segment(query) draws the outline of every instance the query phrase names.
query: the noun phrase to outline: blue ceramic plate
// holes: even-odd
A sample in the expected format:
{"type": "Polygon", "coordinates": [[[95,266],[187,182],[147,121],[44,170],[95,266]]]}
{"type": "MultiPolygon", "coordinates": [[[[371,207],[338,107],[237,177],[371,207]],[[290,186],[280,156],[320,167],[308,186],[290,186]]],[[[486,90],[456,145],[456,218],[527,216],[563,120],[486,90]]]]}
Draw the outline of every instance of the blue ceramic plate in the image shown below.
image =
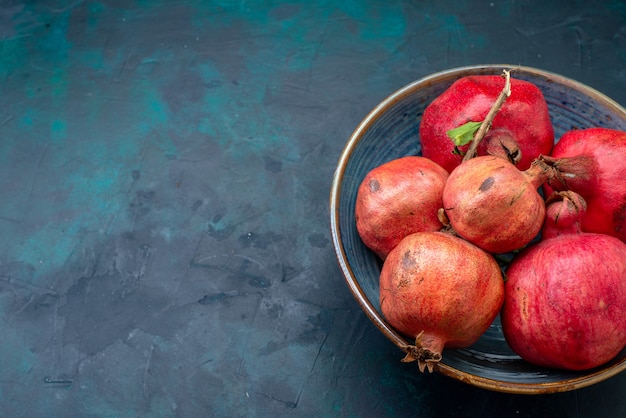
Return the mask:
{"type": "MultiPolygon", "coordinates": [[[[557,139],[568,130],[598,126],[626,130],[626,110],[614,101],[594,89],[562,76],[533,68],[504,65],[483,65],[452,69],[434,74],[409,84],[392,94],[372,110],[358,126],[349,139],[339,160],[334,176],[330,199],[331,230],[337,258],[348,286],[365,313],[381,332],[400,349],[411,342],[394,330],[384,319],[380,310],[378,281],[381,264],[377,258],[361,241],[355,226],[354,212],[357,190],[366,173],[385,162],[404,156],[421,154],[419,125],[424,108],[461,76],[485,74],[502,74],[502,70],[514,68],[513,77],[530,81],[541,89],[546,99],[557,139]]],[[[438,372],[476,386],[502,392],[535,394],[567,391],[591,385],[606,379],[626,369],[626,350],[622,351],[615,359],[599,368],[583,372],[568,372],[537,367],[524,361],[511,351],[504,339],[498,318],[487,331],[471,348],[444,351],[442,360],[436,368],[438,372]]],[[[398,367],[409,367],[399,362],[404,353],[398,353],[398,367]]]]}

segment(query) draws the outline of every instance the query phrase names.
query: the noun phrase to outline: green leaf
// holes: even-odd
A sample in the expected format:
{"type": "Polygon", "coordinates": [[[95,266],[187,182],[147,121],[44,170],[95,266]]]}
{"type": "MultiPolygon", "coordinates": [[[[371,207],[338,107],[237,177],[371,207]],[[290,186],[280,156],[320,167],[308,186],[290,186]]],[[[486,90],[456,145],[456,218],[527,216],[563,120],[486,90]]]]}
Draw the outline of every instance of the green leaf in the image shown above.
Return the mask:
{"type": "Polygon", "coordinates": [[[483,122],[476,122],[470,121],[456,128],[450,130],[446,132],[456,146],[461,146],[469,144],[473,139],[475,134],[478,130],[482,123],[483,122]]]}

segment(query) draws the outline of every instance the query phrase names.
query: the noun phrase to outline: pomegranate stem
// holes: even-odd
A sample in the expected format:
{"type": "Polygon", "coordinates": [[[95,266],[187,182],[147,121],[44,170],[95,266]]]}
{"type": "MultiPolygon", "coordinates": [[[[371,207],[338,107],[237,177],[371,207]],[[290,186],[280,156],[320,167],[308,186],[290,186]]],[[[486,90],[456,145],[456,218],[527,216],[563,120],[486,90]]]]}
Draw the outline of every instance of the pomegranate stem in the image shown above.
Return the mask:
{"type": "Polygon", "coordinates": [[[463,162],[475,157],[478,146],[491,127],[494,118],[506,100],[511,95],[510,74],[511,70],[504,69],[503,72],[505,80],[505,85],[485,118],[476,132],[470,146],[463,159],[463,162]]]}

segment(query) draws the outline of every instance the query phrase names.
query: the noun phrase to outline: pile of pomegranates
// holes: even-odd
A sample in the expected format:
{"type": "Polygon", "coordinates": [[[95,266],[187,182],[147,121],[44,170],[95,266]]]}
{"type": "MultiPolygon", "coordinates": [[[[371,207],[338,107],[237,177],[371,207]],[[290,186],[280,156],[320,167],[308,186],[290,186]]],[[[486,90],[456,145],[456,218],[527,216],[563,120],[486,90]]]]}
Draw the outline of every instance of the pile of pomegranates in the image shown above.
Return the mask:
{"type": "Polygon", "coordinates": [[[417,361],[421,371],[432,370],[441,359],[444,348],[465,348],[475,343],[500,313],[504,336],[511,349],[523,359],[535,365],[568,370],[587,370],[606,364],[626,348],[626,132],[600,127],[571,130],[555,140],[548,107],[540,89],[528,81],[516,80],[506,69],[502,76],[468,76],[458,80],[426,107],[419,127],[422,155],[402,157],[372,169],[358,188],[355,210],[356,226],[362,241],[383,261],[379,279],[381,311],[388,323],[415,343],[406,344],[404,361],[417,361]]]}

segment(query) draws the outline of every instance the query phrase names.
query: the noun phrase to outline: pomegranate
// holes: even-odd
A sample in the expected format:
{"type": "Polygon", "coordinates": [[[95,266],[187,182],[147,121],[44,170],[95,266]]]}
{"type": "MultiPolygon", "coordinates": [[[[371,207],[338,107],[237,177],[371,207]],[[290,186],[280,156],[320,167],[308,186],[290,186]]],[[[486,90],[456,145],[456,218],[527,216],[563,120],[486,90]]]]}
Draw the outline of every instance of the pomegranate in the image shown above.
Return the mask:
{"type": "Polygon", "coordinates": [[[549,195],[552,190],[571,190],[580,194],[587,202],[587,212],[582,221],[582,231],[610,234],[626,242],[626,172],[626,132],[604,128],[589,128],[566,132],[555,146],[551,155],[553,164],[561,174],[550,180],[544,186],[545,195],[549,195]]]}
{"type": "Polygon", "coordinates": [[[457,234],[481,248],[493,254],[510,252],[526,245],[539,233],[545,217],[545,205],[543,199],[536,189],[554,174],[554,169],[546,164],[540,159],[535,160],[528,170],[520,171],[514,165],[499,157],[491,156],[479,156],[464,162],[450,173],[443,192],[443,208],[451,226],[457,234]]]}
{"type": "Polygon", "coordinates": [[[418,232],[405,237],[389,254],[383,265],[380,277],[380,297],[381,311],[388,322],[401,333],[415,340],[415,345],[406,345],[407,356],[402,361],[417,361],[422,372],[427,368],[432,372],[435,363],[441,361],[443,348],[460,348],[470,346],[485,332],[498,313],[503,303],[504,289],[500,268],[493,257],[467,241],[445,232],[418,232]]]}
{"type": "Polygon", "coordinates": [[[407,156],[390,161],[375,168],[368,173],[358,188],[355,212],[357,230],[364,244],[373,251],[382,259],[408,234],[421,231],[435,231],[442,228],[437,212],[442,204],[442,193],[448,174],[445,170],[431,160],[418,156],[407,156]]]}
{"type": "MultiPolygon", "coordinates": [[[[486,117],[506,82],[499,75],[478,75],[464,77],[456,81],[445,91],[428,105],[423,114],[419,129],[423,156],[431,159],[450,172],[462,162],[462,155],[469,148],[464,142],[454,143],[447,133],[455,128],[464,127],[476,129],[486,117]]],[[[478,155],[499,155],[511,160],[521,170],[527,170],[535,158],[542,154],[549,154],[554,144],[554,130],[549,116],[547,104],[541,90],[535,85],[527,81],[511,78],[510,95],[499,110],[491,124],[491,128],[478,147],[478,155]]]]}
{"type": "Polygon", "coordinates": [[[626,252],[626,244],[614,237],[605,234],[585,233],[579,229],[584,216],[586,206],[581,196],[569,191],[553,195],[548,200],[548,206],[542,241],[527,248],[514,259],[506,271],[505,300],[501,314],[502,325],[505,338],[512,349],[521,357],[531,363],[541,366],[571,370],[584,370],[600,366],[615,357],[626,345],[626,252]]]}

